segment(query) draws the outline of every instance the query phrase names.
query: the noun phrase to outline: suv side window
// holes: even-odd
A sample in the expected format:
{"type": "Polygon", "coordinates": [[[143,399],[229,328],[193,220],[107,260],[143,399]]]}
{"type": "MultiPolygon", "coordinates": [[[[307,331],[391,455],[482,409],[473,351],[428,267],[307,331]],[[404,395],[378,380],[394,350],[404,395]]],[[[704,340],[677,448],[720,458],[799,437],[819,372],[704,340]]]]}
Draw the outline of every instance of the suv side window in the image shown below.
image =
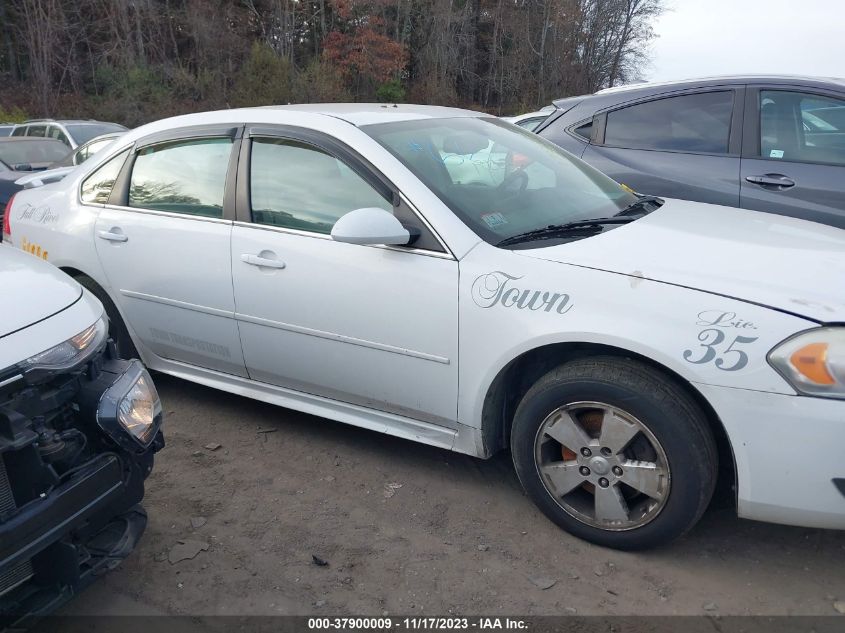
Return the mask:
{"type": "Polygon", "coordinates": [[[806,93],[781,90],[760,90],[760,139],[759,154],[761,158],[798,162],[825,163],[845,166],[845,100],[806,93]]]}
{"type": "Polygon", "coordinates": [[[107,203],[113,187],[128,154],[128,149],[108,161],[98,168],[83,181],[81,188],[80,196],[83,202],[91,204],[103,204],[107,203]]]}
{"type": "Polygon", "coordinates": [[[662,98],[622,108],[608,113],[607,118],[604,143],[608,145],[629,148],[687,152],[716,153],[727,153],[733,104],[733,91],[717,91],[662,98]]]}
{"type": "Polygon", "coordinates": [[[340,217],[353,210],[366,207],[378,207],[393,213],[393,205],[344,163],[318,148],[298,141],[274,138],[253,138],[250,159],[250,196],[252,220],[256,223],[324,234],[329,234],[334,224],[340,217]]]}
{"type": "Polygon", "coordinates": [[[32,125],[28,127],[27,136],[32,137],[46,137],[47,125],[32,125]]]}
{"type": "Polygon", "coordinates": [[[58,140],[66,145],[70,148],[71,144],[65,133],[57,126],[53,125],[48,127],[47,138],[52,138],[58,140]]]}
{"type": "Polygon", "coordinates": [[[133,166],[129,185],[128,206],[153,210],[215,218],[223,218],[224,189],[233,140],[229,138],[202,138],[169,142],[143,148],[138,152],[133,166]]]}
{"type": "Polygon", "coordinates": [[[10,136],[25,136],[28,128],[28,126],[19,126],[15,128],[11,132],[10,136]]]}

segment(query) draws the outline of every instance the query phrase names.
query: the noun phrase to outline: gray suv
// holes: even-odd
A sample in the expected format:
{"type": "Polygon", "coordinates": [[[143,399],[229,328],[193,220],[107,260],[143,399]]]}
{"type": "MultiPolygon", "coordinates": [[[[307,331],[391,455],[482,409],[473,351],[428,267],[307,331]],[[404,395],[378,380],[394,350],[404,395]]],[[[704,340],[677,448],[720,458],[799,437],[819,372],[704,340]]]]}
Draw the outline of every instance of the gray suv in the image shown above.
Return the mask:
{"type": "Polygon", "coordinates": [[[535,131],[638,192],[778,213],[845,228],[845,80],[771,76],[737,76],[628,86],[555,101],[556,110],[535,131]]]}

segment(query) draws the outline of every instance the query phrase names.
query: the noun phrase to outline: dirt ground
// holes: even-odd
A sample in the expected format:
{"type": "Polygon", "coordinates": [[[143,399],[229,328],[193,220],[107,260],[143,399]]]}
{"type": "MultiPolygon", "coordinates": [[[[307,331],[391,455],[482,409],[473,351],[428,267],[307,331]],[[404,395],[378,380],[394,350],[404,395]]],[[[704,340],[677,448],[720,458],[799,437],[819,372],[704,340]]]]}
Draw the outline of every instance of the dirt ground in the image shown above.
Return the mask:
{"type": "Polygon", "coordinates": [[[845,533],[803,529],[738,520],[730,508],[712,506],[696,529],[681,541],[655,552],[623,553],[592,546],[561,531],[538,512],[522,492],[506,455],[483,461],[305,415],[158,375],[156,379],[165,408],[167,448],[159,455],[147,489],[148,529],[138,549],[120,568],[91,587],[64,610],[72,614],[304,615],[593,614],[786,614],[835,615],[834,601],[845,600],[845,533]],[[194,558],[170,563],[180,539],[195,550],[207,544],[194,558]],[[312,555],[329,564],[316,565],[312,555]]]}

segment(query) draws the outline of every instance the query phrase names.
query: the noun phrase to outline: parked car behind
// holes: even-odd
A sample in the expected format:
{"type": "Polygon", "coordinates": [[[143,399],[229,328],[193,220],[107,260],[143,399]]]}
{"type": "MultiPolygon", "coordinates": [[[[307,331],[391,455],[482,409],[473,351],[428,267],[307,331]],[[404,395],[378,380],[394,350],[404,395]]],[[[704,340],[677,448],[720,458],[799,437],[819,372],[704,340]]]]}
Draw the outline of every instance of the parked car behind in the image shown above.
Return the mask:
{"type": "Polygon", "coordinates": [[[16,126],[11,133],[11,136],[18,136],[52,138],[60,141],[71,149],[75,149],[80,145],[85,143],[97,136],[115,132],[124,132],[128,129],[120,124],[90,120],[71,120],[33,119],[16,126]]]}
{"type": "Polygon", "coordinates": [[[153,454],[163,446],[161,406],[152,380],[139,361],[119,360],[107,337],[108,323],[102,304],[76,282],[45,261],[0,244],[0,284],[6,309],[0,322],[0,630],[20,630],[38,616],[46,615],[129,555],[145,530],[146,516],[140,504],[144,491],[144,481],[153,467],[153,454]]]}
{"type": "Polygon", "coordinates": [[[540,110],[536,111],[508,117],[501,117],[505,120],[519,126],[531,131],[535,130],[549,115],[556,111],[555,106],[551,105],[545,107],[540,110]]]}
{"type": "Polygon", "coordinates": [[[55,162],[49,166],[49,169],[74,166],[80,165],[98,152],[106,147],[113,141],[121,136],[125,132],[113,132],[95,137],[71,151],[62,159],[55,162]]]}
{"type": "Polygon", "coordinates": [[[764,211],[801,218],[845,228],[845,80],[773,76],[736,76],[653,84],[638,84],[556,101],[557,111],[535,131],[638,192],[764,211]]]}
{"type": "Polygon", "coordinates": [[[99,296],[109,314],[113,337],[124,355],[139,354],[149,368],[220,389],[481,458],[510,446],[515,469],[527,493],[552,520],[583,539],[622,549],[663,544],[694,526],[711,498],[721,460],[743,517],[818,527],[845,528],[845,326],[845,231],[815,223],[713,205],[635,195],[568,152],[533,134],[491,116],[456,109],[407,105],[323,104],[199,113],[160,121],[131,131],[57,183],[22,190],[9,206],[6,237],[18,248],[42,254],[99,296]],[[801,446],[811,446],[813,458],[794,465],[801,446]]]}
{"type": "Polygon", "coordinates": [[[10,135],[16,124],[0,124],[0,138],[5,137],[10,135]]]}

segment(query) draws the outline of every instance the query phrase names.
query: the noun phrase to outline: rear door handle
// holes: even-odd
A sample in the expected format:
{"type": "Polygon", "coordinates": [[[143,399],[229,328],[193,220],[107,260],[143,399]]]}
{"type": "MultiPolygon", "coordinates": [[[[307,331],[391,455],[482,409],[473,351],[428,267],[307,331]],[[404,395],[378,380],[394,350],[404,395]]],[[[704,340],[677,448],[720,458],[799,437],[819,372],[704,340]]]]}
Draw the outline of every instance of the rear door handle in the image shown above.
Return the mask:
{"type": "Polygon", "coordinates": [[[98,232],[98,236],[102,239],[109,241],[118,242],[127,242],[129,237],[121,233],[115,232],[112,230],[108,231],[102,230],[98,232]]]}
{"type": "Polygon", "coordinates": [[[242,261],[250,265],[261,267],[280,269],[284,269],[286,264],[282,261],[268,258],[257,255],[249,254],[242,254],[241,257],[242,261]]]}
{"type": "Polygon", "coordinates": [[[756,175],[748,176],[744,179],[748,182],[759,185],[766,188],[786,189],[794,186],[795,182],[786,176],[779,174],[767,174],[763,175],[756,175]]]}

